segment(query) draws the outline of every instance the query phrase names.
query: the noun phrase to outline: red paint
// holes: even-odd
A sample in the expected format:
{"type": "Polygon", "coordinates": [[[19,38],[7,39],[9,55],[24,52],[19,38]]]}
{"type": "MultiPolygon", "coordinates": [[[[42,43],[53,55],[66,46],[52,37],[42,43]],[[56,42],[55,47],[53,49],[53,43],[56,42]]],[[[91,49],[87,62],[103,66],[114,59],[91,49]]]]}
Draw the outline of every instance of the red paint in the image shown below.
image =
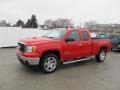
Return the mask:
{"type": "Polygon", "coordinates": [[[88,30],[84,29],[72,30],[74,29],[68,29],[70,30],[66,30],[66,32],[62,39],[60,40],[59,40],[48,38],[41,37],[27,38],[21,40],[19,41],[27,44],[25,45],[29,45],[33,46],[31,45],[37,46],[37,49],[35,53],[23,53],[18,50],[18,49],[17,47],[16,53],[26,57],[33,58],[38,57],[40,58],[44,52],[46,52],[52,50],[56,50],[60,52],[60,56],[61,60],[60,61],[68,60],[79,57],[84,57],[88,56],[97,55],[99,52],[100,48],[105,47],[107,48],[107,51],[108,53],[111,49],[111,42],[112,41],[108,40],[91,39],[90,32],[88,30]],[[67,36],[71,31],[78,31],[80,35],[80,41],[68,42],[70,43],[65,42],[65,40],[67,36]],[[89,39],[87,40],[89,41],[84,41],[82,35],[82,34],[84,31],[88,32],[89,39]]]}

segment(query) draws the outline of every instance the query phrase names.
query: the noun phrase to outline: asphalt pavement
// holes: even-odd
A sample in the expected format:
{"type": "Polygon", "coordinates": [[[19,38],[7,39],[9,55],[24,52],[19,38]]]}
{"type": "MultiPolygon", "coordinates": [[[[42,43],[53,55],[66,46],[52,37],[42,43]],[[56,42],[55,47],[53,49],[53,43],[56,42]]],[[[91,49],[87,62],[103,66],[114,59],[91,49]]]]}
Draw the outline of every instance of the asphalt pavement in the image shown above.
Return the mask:
{"type": "Polygon", "coordinates": [[[86,61],[70,64],[64,65],[60,67],[59,67],[57,71],[51,74],[44,74],[40,72],[42,71],[35,69],[28,69],[21,65],[16,57],[15,48],[1,48],[0,51],[0,90],[120,90],[120,52],[112,52],[108,54],[106,59],[105,62],[101,63],[98,63],[93,59],[86,61]]]}

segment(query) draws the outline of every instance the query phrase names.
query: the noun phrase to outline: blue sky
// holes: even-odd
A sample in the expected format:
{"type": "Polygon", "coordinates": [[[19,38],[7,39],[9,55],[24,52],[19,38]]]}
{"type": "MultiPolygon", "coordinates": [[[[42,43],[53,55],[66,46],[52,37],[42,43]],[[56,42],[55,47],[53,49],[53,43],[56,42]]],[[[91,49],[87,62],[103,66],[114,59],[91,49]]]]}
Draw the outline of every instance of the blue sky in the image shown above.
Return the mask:
{"type": "Polygon", "coordinates": [[[73,20],[76,26],[77,25],[81,22],[82,23],[83,23],[87,21],[97,21],[100,23],[120,23],[120,1],[118,0],[0,0],[0,20],[6,20],[9,22],[14,23],[19,19],[21,19],[25,21],[33,14],[35,14],[36,15],[39,22],[39,24],[43,24],[44,20],[49,19],[64,18],[68,18],[73,20]]]}

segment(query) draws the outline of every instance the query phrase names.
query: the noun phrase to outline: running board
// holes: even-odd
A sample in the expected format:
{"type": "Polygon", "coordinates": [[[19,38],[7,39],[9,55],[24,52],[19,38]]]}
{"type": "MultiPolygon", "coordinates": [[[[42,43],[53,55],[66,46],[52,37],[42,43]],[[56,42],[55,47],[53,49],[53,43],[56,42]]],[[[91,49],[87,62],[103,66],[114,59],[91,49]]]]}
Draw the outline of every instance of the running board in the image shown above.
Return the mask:
{"type": "Polygon", "coordinates": [[[77,62],[84,61],[91,59],[92,58],[85,58],[83,59],[75,60],[63,62],[63,64],[68,64],[77,62]]]}

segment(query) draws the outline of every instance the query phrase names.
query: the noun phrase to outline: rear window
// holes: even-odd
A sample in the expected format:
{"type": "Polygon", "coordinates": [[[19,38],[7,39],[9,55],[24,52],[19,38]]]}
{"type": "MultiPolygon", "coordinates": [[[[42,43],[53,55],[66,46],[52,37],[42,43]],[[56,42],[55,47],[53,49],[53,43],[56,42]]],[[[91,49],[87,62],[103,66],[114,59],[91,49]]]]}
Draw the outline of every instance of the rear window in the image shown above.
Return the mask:
{"type": "Polygon", "coordinates": [[[82,36],[84,41],[88,41],[89,40],[89,36],[87,31],[83,31],[82,36]]]}

